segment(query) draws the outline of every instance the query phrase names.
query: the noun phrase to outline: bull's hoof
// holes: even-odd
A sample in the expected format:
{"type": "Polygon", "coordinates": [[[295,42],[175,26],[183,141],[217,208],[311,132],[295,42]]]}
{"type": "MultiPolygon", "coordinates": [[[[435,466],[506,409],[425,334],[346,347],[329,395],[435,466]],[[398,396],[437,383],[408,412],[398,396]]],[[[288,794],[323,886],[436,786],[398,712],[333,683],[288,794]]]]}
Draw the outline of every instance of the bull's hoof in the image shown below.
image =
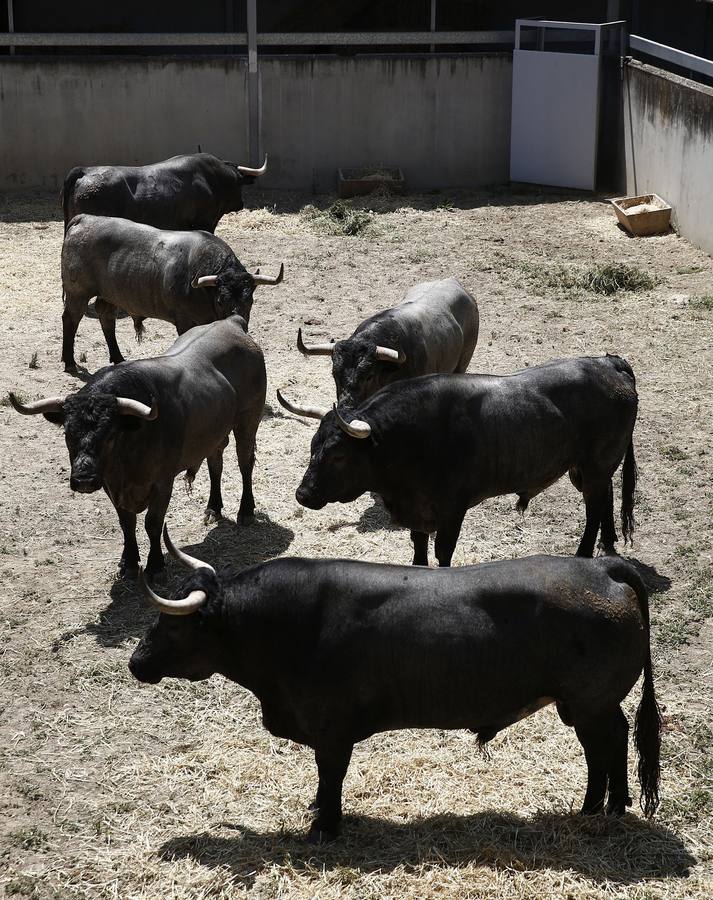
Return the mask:
{"type": "Polygon", "coordinates": [[[136,580],[138,577],[138,561],[127,563],[122,559],[119,563],[118,574],[120,578],[128,580],[136,580]]]}
{"type": "Polygon", "coordinates": [[[307,836],[308,843],[312,845],[320,845],[334,842],[337,838],[337,832],[321,829],[314,825],[310,829],[310,830],[307,836]]]}
{"type": "Polygon", "coordinates": [[[625,813],[627,808],[632,806],[632,797],[627,797],[623,799],[609,799],[606,806],[606,814],[609,816],[622,817],[625,813]]]}
{"type": "Polygon", "coordinates": [[[240,526],[244,526],[252,524],[255,520],[254,512],[239,512],[237,516],[236,524],[240,526]]]}
{"type": "Polygon", "coordinates": [[[165,566],[163,559],[159,561],[148,561],[145,570],[145,575],[152,580],[156,580],[161,578],[164,576],[165,566]]]}
{"type": "Polygon", "coordinates": [[[203,521],[204,526],[206,526],[219,523],[223,518],[221,510],[214,510],[209,507],[205,511],[203,521]]]}
{"type": "Polygon", "coordinates": [[[65,373],[75,376],[79,375],[76,363],[66,363],[64,367],[65,373]]]}

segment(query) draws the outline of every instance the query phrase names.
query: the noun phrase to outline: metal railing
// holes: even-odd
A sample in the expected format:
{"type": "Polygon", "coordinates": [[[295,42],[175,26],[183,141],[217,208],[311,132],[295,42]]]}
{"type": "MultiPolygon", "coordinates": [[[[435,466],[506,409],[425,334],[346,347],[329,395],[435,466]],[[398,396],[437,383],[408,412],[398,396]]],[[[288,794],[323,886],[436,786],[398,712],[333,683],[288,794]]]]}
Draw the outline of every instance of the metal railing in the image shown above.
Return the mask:
{"type": "Polygon", "coordinates": [[[653,58],[708,77],[713,78],[713,61],[656,42],[636,35],[629,35],[629,50],[637,51],[653,58]]]}

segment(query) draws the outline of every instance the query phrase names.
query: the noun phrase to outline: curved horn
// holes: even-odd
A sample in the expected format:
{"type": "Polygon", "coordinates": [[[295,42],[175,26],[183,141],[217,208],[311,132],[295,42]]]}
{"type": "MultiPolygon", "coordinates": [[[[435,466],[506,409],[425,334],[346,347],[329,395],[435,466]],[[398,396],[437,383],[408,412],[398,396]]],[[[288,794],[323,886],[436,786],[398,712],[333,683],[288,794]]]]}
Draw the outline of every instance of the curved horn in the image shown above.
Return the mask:
{"type": "Polygon", "coordinates": [[[240,173],[247,176],[259,177],[264,174],[267,169],[267,164],[268,158],[266,153],[263,164],[260,168],[253,168],[246,166],[238,165],[237,168],[240,173]]]}
{"type": "Polygon", "coordinates": [[[152,407],[133,399],[121,397],[117,397],[118,410],[121,415],[132,415],[147,420],[153,420],[157,418],[158,414],[158,407],[154,401],[152,407]]]}
{"type": "Polygon", "coordinates": [[[188,596],[179,600],[169,600],[161,597],[154,592],[148,584],[146,580],[143,567],[140,565],[138,579],[140,587],[146,599],[163,614],[184,616],[191,614],[204,605],[207,600],[207,594],[201,590],[191,591],[188,596]]]}
{"type": "Polygon", "coordinates": [[[334,342],[305,345],[302,339],[302,333],[301,328],[298,328],[297,341],[297,349],[304,355],[332,355],[334,347],[334,342]]]}
{"type": "Polygon", "coordinates": [[[281,263],[279,272],[277,276],[268,276],[259,274],[259,268],[252,277],[255,285],[265,284],[266,285],[276,285],[282,282],[284,274],[284,263],[281,263]]]}
{"type": "Polygon", "coordinates": [[[191,282],[191,287],[195,288],[202,287],[213,287],[217,285],[218,275],[207,275],[205,276],[196,276],[191,282]]]}
{"type": "Polygon", "coordinates": [[[392,362],[402,365],[406,358],[403,352],[377,345],[375,352],[378,360],[392,362]]]}
{"type": "Polygon", "coordinates": [[[321,419],[326,415],[329,410],[328,407],[310,406],[299,406],[287,400],[278,389],[276,392],[279,403],[290,412],[298,415],[310,418],[321,419]]]}
{"type": "Polygon", "coordinates": [[[51,412],[60,412],[64,404],[64,399],[59,397],[48,398],[24,404],[10,391],[9,396],[11,404],[16,411],[24,415],[33,415],[51,412]]]}
{"type": "Polygon", "coordinates": [[[346,422],[340,414],[336,404],[334,404],[333,409],[336,415],[339,426],[343,431],[353,437],[360,439],[368,438],[371,434],[371,427],[367,422],[357,419],[353,419],[351,423],[346,422]]]}
{"type": "Polygon", "coordinates": [[[164,522],[163,532],[163,536],[165,544],[171,556],[187,568],[196,571],[202,569],[207,569],[215,575],[215,570],[212,566],[205,562],[193,557],[176,547],[169,535],[167,526],[164,522]]]}

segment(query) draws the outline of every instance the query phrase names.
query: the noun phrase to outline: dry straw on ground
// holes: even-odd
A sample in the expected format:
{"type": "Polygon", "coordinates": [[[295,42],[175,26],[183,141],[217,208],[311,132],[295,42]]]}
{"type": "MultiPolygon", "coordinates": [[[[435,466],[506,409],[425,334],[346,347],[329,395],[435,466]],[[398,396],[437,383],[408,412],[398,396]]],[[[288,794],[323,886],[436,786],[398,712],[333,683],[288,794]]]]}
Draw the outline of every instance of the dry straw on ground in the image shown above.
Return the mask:
{"type": "MultiPolygon", "coordinates": [[[[376,736],[357,748],[346,783],[343,839],[331,847],[309,848],[303,840],[316,775],[309,751],[265,733],[254,698],[222,680],[139,686],[125,668],[132,648],[152,618],[132,585],[113,580],[121,542],[114,513],[105,495],[72,497],[62,433],[43,420],[19,418],[3,399],[11,388],[29,398],[72,391],[82,383],[60,372],[61,295],[58,260],[63,230],[54,196],[5,198],[0,208],[0,443],[0,552],[2,641],[0,663],[0,883],[7,897],[28,898],[445,898],[704,898],[713,894],[711,824],[713,805],[711,729],[713,574],[711,567],[712,262],[674,234],[633,241],[617,227],[607,203],[562,195],[503,191],[448,196],[363,198],[351,208],[370,213],[369,228],[358,237],[332,233],[300,209],[312,202],[322,217],[332,200],[250,193],[246,212],[225,217],[218,230],[248,267],[286,268],[284,285],[257,293],[250,330],[266,352],[269,382],[268,405],[260,431],[256,475],[257,523],[247,528],[201,525],[208,475],[199,472],[191,497],[178,481],[168,516],[174,536],[198,556],[237,568],[284,553],[407,562],[408,535],[391,527],[381,506],[368,497],[316,513],[297,506],[293,494],[305,465],[314,424],[283,414],[273,390],[286,384],[297,398],[324,402],[334,396],[328,361],[302,358],[294,347],[298,324],[315,340],[346,336],[365,315],[399,301],[408,285],[453,273],[478,296],[483,328],[471,371],[508,372],[560,356],[619,351],[637,371],[641,405],[636,437],[640,477],[637,542],[631,554],[642,563],[651,587],[657,685],[666,713],[661,810],[654,822],[644,823],[636,808],[620,822],[572,816],[582,797],[586,773],[577,740],[548,709],[495,738],[485,758],[469,733],[407,732],[376,736]],[[589,269],[623,266],[651,275],[655,284],[602,296],[577,281],[589,269]]],[[[536,552],[572,553],[584,522],[579,495],[564,481],[533,501],[524,519],[513,513],[511,497],[492,501],[468,513],[454,561],[457,565],[536,552]]],[[[174,340],[170,327],[148,320],[144,344],[135,345],[130,320],[118,324],[119,343],[129,356],[158,354],[174,340]]],[[[86,318],[76,339],[88,373],[107,363],[98,322],[86,318]]],[[[224,482],[228,516],[237,510],[239,483],[233,450],[227,450],[224,482]]],[[[639,697],[636,689],[626,707],[630,715],[639,697]]]]}

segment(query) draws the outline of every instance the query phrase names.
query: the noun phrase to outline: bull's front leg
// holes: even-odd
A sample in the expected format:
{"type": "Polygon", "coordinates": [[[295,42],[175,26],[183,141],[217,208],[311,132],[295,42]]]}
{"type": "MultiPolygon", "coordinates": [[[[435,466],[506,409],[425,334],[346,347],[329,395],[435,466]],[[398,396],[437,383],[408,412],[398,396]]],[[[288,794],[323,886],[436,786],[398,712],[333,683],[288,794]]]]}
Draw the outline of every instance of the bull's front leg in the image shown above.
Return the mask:
{"type": "Polygon", "coordinates": [[[319,784],[315,803],[316,815],[309,832],[308,839],[310,843],[320,843],[334,840],[337,836],[342,815],[342,787],[353,750],[353,743],[337,744],[315,748],[315,757],[318,770],[319,784]]]}
{"type": "Polygon", "coordinates": [[[222,511],[223,505],[221,485],[223,466],[223,451],[228,442],[227,437],[221,448],[207,458],[207,462],[210,480],[210,491],[208,503],[204,516],[204,524],[208,525],[214,522],[219,522],[222,518],[222,511]]]}
{"type": "Polygon", "coordinates": [[[429,537],[428,533],[411,530],[410,535],[414,550],[413,565],[428,566],[428,543],[429,537]]]}
{"type": "Polygon", "coordinates": [[[165,484],[156,484],[151,493],[144,524],[150,543],[150,550],[147,560],[146,575],[155,575],[164,570],[164,562],[161,544],[161,534],[166,513],[172,494],[173,480],[165,484]]]}
{"type": "Polygon", "coordinates": [[[435,541],[435,554],[440,567],[450,567],[452,556],[456,546],[465,514],[465,511],[459,512],[454,514],[446,524],[438,528],[435,541]]]}
{"type": "Polygon", "coordinates": [[[119,562],[119,575],[122,577],[135,578],[138,574],[139,554],[135,531],[136,527],[136,514],[122,509],[117,509],[118,516],[124,539],[124,545],[122,555],[119,562]]]}

